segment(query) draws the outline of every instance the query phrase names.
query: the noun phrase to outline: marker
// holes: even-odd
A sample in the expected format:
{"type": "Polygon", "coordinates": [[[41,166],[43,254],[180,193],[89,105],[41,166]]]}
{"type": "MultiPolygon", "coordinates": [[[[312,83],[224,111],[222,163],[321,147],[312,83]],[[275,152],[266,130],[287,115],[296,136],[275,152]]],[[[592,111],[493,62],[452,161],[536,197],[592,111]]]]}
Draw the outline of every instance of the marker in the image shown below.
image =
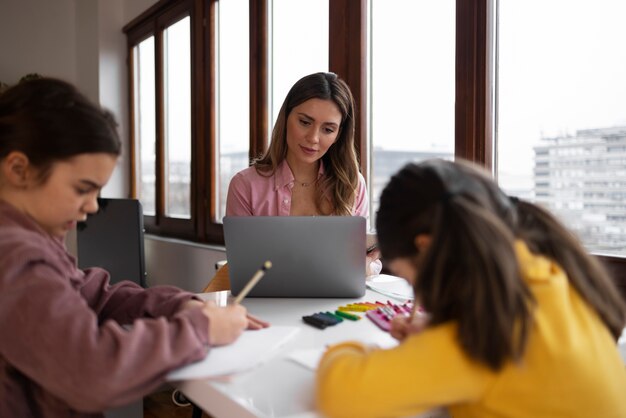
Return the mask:
{"type": "Polygon", "coordinates": [[[332,316],[338,320],[340,322],[344,321],[343,320],[343,318],[338,315],[331,313],[333,312],[325,311],[327,312],[323,312],[327,315],[332,316]]]}
{"type": "Polygon", "coordinates": [[[394,305],[391,306],[393,310],[397,313],[402,313],[402,311],[398,306],[394,304],[394,305]]]}
{"type": "Polygon", "coordinates": [[[385,307],[381,307],[377,309],[377,311],[385,320],[389,320],[388,321],[392,319],[392,317],[393,316],[389,315],[388,311],[383,308],[385,307]]]}
{"type": "Polygon", "coordinates": [[[378,313],[381,318],[386,321],[389,321],[390,319],[386,312],[385,313],[382,309],[378,309],[374,312],[378,313]]]}
{"type": "Polygon", "coordinates": [[[344,306],[341,306],[337,308],[338,310],[346,312],[364,312],[370,309],[369,307],[360,306],[356,305],[348,305],[344,306]]]}
{"type": "Polygon", "coordinates": [[[354,303],[346,305],[348,307],[355,308],[361,311],[365,311],[373,309],[376,309],[377,306],[369,303],[361,302],[357,302],[359,303],[354,303]]]}
{"type": "Polygon", "coordinates": [[[338,310],[336,310],[335,313],[337,315],[347,319],[353,320],[357,321],[356,320],[362,319],[357,315],[351,314],[350,313],[338,310]]]}
{"type": "Polygon", "coordinates": [[[312,316],[303,316],[302,318],[304,322],[317,328],[321,329],[325,329],[328,325],[328,324],[312,316]]]}
{"type": "Polygon", "coordinates": [[[392,319],[396,314],[396,312],[394,310],[387,306],[381,306],[379,309],[383,310],[385,312],[389,319],[392,319]]]}
{"type": "Polygon", "coordinates": [[[243,299],[252,289],[264,275],[266,271],[272,267],[272,263],[269,261],[265,261],[261,268],[257,271],[246,285],[242,290],[236,297],[234,303],[239,304],[243,299]]]}

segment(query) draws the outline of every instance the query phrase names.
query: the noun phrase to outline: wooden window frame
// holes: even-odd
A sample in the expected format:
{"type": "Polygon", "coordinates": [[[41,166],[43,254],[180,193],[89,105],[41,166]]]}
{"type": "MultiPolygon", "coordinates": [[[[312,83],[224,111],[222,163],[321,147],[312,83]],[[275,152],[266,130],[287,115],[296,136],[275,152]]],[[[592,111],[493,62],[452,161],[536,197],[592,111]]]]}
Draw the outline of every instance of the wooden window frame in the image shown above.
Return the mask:
{"type": "MultiPolygon", "coordinates": [[[[160,30],[183,10],[190,13],[192,25],[192,216],[190,221],[162,217],[164,204],[162,195],[163,173],[157,170],[157,217],[145,217],[146,230],[151,233],[223,245],[223,229],[221,224],[214,222],[217,210],[213,200],[217,198],[217,144],[215,128],[215,28],[216,0],[161,0],[124,28],[128,36],[131,124],[133,124],[132,47],[151,34],[155,35],[159,63],[161,39],[160,30]]],[[[495,0],[456,0],[455,105],[455,155],[482,165],[491,170],[497,165],[494,148],[493,125],[494,104],[491,97],[494,76],[493,49],[495,0]]],[[[351,87],[356,103],[356,145],[363,173],[367,178],[368,161],[366,141],[367,103],[366,33],[367,27],[367,0],[329,0],[329,69],[342,77],[351,87]]],[[[251,0],[249,4],[250,18],[250,158],[265,150],[269,141],[268,75],[268,0],[251,0]]],[[[598,256],[612,272],[621,290],[626,294],[626,257],[598,256]]],[[[131,190],[135,196],[134,141],[131,127],[131,190]]],[[[161,146],[157,148],[157,160],[160,168],[163,162],[161,146]]],[[[161,95],[159,83],[163,76],[157,72],[157,93],[161,95]]],[[[157,109],[157,120],[162,114],[162,109],[157,109]]],[[[156,134],[162,138],[163,132],[158,130],[156,134]]]]}
{"type": "Polygon", "coordinates": [[[197,3],[192,0],[182,0],[173,2],[162,1],[156,4],[138,18],[124,27],[128,41],[128,62],[130,123],[131,161],[131,192],[133,197],[137,196],[136,184],[137,178],[135,167],[137,155],[135,132],[134,105],[134,63],[133,48],[149,36],[154,36],[155,44],[155,125],[156,143],[155,152],[156,156],[155,169],[155,215],[144,215],[144,225],[147,232],[160,235],[171,234],[181,238],[194,240],[198,238],[195,232],[199,216],[198,208],[194,203],[198,194],[198,183],[204,176],[197,176],[197,162],[198,132],[201,132],[203,118],[199,116],[203,110],[201,99],[202,95],[198,91],[197,67],[198,69],[197,56],[194,49],[197,45],[196,35],[199,18],[194,9],[197,3]],[[164,169],[165,165],[164,97],[163,86],[163,33],[165,29],[186,16],[190,16],[191,48],[191,73],[192,95],[191,145],[192,151],[191,164],[190,219],[183,219],[166,216],[165,187],[164,169]]]}

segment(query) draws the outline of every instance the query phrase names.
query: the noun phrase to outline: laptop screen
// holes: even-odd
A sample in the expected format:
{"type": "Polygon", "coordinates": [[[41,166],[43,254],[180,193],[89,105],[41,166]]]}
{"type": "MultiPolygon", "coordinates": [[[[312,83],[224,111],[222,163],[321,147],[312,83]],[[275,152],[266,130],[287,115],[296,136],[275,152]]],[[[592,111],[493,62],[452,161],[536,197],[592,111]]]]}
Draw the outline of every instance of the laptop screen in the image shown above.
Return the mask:
{"type": "Polygon", "coordinates": [[[366,218],[356,216],[324,216],[312,217],[288,216],[281,217],[254,216],[250,217],[224,217],[224,233],[232,294],[237,295],[266,260],[271,261],[272,267],[248,295],[248,297],[333,297],[357,298],[365,295],[366,218]]]}

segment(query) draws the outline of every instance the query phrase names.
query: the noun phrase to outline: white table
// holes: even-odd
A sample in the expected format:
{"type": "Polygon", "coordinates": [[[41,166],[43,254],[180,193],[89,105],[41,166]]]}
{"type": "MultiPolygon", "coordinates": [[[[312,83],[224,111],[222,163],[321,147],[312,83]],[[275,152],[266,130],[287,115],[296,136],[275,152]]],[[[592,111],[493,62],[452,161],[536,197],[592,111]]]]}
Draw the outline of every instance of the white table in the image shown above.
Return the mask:
{"type": "MultiPolygon", "coordinates": [[[[243,303],[250,313],[270,322],[274,325],[296,326],[301,328],[299,332],[277,351],[276,356],[252,370],[231,376],[226,380],[205,379],[182,382],[176,385],[183,393],[205,411],[217,418],[225,417],[277,417],[286,418],[319,417],[314,408],[314,372],[286,357],[289,353],[299,349],[318,349],[326,345],[352,339],[387,347],[394,345],[395,341],[388,333],[381,330],[365,316],[359,321],[345,320],[340,324],[320,330],[302,322],[302,316],[324,311],[335,311],[337,307],[358,301],[385,301],[400,302],[367,289],[366,295],[360,299],[323,299],[247,298],[243,303]]],[[[229,296],[229,291],[201,294],[204,299],[216,301],[221,304],[226,304],[229,296]]]]}
{"type": "MultiPolygon", "coordinates": [[[[216,418],[278,417],[276,418],[320,418],[314,407],[314,372],[286,357],[295,350],[320,348],[326,345],[352,339],[387,347],[395,344],[395,340],[365,317],[358,321],[345,320],[340,324],[320,330],[303,323],[302,316],[322,311],[334,311],[338,306],[355,302],[355,299],[297,299],[247,298],[243,303],[251,314],[269,321],[274,325],[297,326],[301,328],[297,335],[280,348],[270,360],[249,371],[237,374],[223,380],[207,379],[180,382],[177,386],[184,394],[201,408],[216,418]]],[[[229,297],[229,291],[200,294],[205,300],[213,300],[222,305],[226,305],[229,297]]],[[[389,298],[367,289],[366,295],[359,301],[387,301],[389,298]]],[[[445,411],[438,410],[419,415],[423,418],[438,418],[449,417],[445,411]]],[[[626,364],[626,329],[620,343],[620,351],[626,364]]]]}

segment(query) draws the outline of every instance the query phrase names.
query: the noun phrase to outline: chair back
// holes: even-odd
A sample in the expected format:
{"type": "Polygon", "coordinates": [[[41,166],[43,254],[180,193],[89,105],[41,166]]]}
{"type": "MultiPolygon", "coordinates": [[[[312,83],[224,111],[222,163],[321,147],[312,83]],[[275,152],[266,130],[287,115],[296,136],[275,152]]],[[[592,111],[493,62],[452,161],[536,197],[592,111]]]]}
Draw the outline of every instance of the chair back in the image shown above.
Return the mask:
{"type": "Polygon", "coordinates": [[[78,266],[82,269],[93,267],[100,267],[106,269],[111,275],[111,284],[124,280],[130,280],[146,288],[146,278],[144,244],[143,211],[140,202],[136,199],[112,198],[98,198],[99,209],[97,213],[89,215],[86,221],[78,224],[77,231],[78,266]]]}

